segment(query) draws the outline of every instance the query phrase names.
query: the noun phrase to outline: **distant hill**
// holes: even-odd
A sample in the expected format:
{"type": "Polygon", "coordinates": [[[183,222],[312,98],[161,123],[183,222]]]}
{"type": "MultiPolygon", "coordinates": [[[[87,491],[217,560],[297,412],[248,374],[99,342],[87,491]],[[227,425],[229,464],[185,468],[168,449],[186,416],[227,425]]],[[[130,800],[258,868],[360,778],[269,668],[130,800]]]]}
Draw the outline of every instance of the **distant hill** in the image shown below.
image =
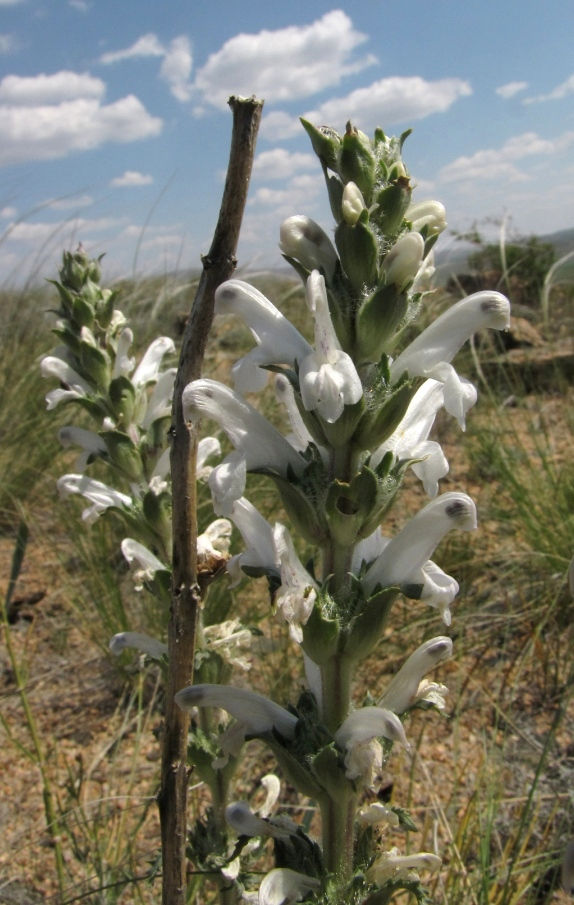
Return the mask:
{"type": "MultiPolygon", "coordinates": [[[[470,243],[457,241],[451,238],[450,246],[440,248],[441,242],[437,244],[435,255],[435,264],[436,268],[435,283],[443,287],[451,276],[468,272],[468,258],[478,247],[470,243]]],[[[540,242],[553,244],[557,260],[574,249],[574,227],[546,235],[539,236],[540,242]]],[[[521,241],[513,239],[513,243],[521,241]]]]}

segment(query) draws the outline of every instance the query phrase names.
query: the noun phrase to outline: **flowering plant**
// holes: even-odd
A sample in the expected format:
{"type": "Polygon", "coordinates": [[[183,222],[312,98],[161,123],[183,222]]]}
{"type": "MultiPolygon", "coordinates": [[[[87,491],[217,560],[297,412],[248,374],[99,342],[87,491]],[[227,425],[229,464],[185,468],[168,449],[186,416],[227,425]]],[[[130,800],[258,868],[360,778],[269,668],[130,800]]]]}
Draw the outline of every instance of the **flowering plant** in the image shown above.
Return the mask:
{"type": "MultiPolygon", "coordinates": [[[[188,852],[199,867],[217,876],[220,902],[256,901],[263,905],[304,901],[384,904],[402,887],[425,901],[418,873],[440,868],[438,853],[402,854],[385,836],[413,825],[403,808],[372,803],[394,744],[408,747],[408,713],[416,705],[444,707],[445,687],[424,677],[453,652],[451,639],[441,634],[422,643],[384,689],[372,689],[362,706],[353,695],[356,666],[380,647],[391,609],[400,595],[435,608],[447,627],[459,584],[433,561],[434,552],[448,531],[476,529],[476,506],[464,492],[438,492],[449,465],[438,443],[429,438],[437,412],[443,407],[463,426],[476,397],[475,387],[456,371],[451,361],[464,343],[478,329],[509,327],[509,302],[499,292],[480,292],[454,305],[410,342],[404,342],[425,300],[434,244],[446,224],[444,208],[437,201],[413,201],[410,178],[402,157],[403,141],[376,130],[373,142],[349,123],[344,134],[303,121],[323,171],[335,224],[334,243],[318,224],[299,214],[280,226],[280,251],[304,282],[306,302],[315,327],[312,346],[266,297],[243,280],[229,279],[215,293],[215,313],[240,315],[257,343],[233,368],[234,389],[204,377],[191,381],[182,394],[185,421],[215,420],[234,448],[207,476],[217,520],[198,540],[198,557],[210,578],[225,569],[235,585],[246,575],[267,576],[275,607],[301,652],[307,687],[295,705],[272,701],[232,680],[233,668],[250,666],[243,653],[252,637],[237,619],[211,617],[200,625],[195,684],[178,690],[175,701],[194,716],[187,750],[199,776],[212,789],[213,809],[194,823],[188,852]],[[315,802],[321,815],[321,845],[285,816],[271,816],[271,804],[256,813],[247,801],[230,801],[231,780],[245,742],[256,737],[270,747],[287,781],[315,802]],[[430,501],[391,539],[381,529],[409,466],[421,481],[430,501]],[[291,526],[267,521],[246,497],[253,472],[272,481],[291,526]],[[289,427],[287,436],[273,427],[243,395],[263,389],[271,375],[289,427]],[[268,837],[273,840],[275,865],[253,891],[252,867],[268,837]],[[243,538],[243,549],[227,557],[232,522],[243,538]],[[305,564],[296,553],[302,543],[308,548],[305,564]]],[[[159,371],[171,340],[156,339],[137,368],[128,356],[132,337],[111,296],[99,288],[96,266],[81,253],[66,256],[58,285],[62,306],[56,332],[64,346],[41,364],[45,375],[58,377],[62,386],[48,395],[48,405],[76,402],[97,421],[97,433],[65,428],[60,439],[82,447],[81,466],[103,458],[128,487],[118,491],[83,475],[67,475],[58,482],[63,493],[82,493],[92,504],[83,516],[89,521],[108,509],[119,513],[136,536],[124,539],[121,547],[139,582],[165,598],[170,565],[169,480],[165,436],[175,369],[159,371]]],[[[163,642],[124,632],[111,641],[115,652],[134,645],[156,659],[166,656],[163,642]]],[[[217,441],[206,437],[201,454],[218,453],[217,441]]]]}

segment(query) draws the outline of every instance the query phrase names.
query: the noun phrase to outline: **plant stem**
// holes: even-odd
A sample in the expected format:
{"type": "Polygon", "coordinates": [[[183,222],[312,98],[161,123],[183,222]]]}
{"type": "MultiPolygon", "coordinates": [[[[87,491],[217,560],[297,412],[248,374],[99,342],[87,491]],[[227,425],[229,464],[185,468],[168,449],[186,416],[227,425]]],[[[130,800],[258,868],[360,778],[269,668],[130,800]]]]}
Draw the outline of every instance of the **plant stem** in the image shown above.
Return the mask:
{"type": "Polygon", "coordinates": [[[254,156],[256,138],[262,111],[262,101],[231,97],[229,103],[233,112],[233,126],[229,165],[218,222],[209,254],[202,259],[203,271],[184,336],[174,393],[171,434],[172,440],[171,462],[173,494],[173,563],[172,600],[168,635],[169,669],[166,693],[166,711],[162,758],[161,787],[158,799],[161,825],[163,870],[162,905],[186,905],[186,839],[188,774],[187,767],[187,737],[190,715],[175,705],[175,693],[192,683],[197,618],[201,592],[197,580],[196,545],[197,534],[196,511],[196,459],[198,440],[198,426],[185,423],[183,416],[182,393],[187,383],[200,377],[208,336],[213,318],[214,294],[217,287],[232,275],[236,265],[236,252],[254,156]]]}

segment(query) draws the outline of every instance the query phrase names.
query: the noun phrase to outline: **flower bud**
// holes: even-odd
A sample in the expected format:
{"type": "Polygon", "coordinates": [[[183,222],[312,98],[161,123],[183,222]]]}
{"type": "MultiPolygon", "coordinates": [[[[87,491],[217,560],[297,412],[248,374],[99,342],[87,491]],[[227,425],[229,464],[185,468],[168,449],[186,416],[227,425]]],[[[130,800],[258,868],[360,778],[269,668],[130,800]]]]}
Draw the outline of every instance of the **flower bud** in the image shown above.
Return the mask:
{"type": "Polygon", "coordinates": [[[410,202],[412,191],[408,176],[401,176],[376,194],[374,200],[377,206],[372,216],[386,236],[393,237],[397,234],[401,226],[410,202]]]}
{"type": "Polygon", "coordinates": [[[406,212],[406,217],[412,224],[413,231],[420,232],[426,227],[426,236],[428,237],[437,235],[447,227],[446,216],[446,211],[444,207],[439,201],[428,200],[411,204],[406,212]]]}
{"type": "Polygon", "coordinates": [[[350,182],[344,187],[342,201],[342,211],[344,221],[350,226],[354,226],[357,222],[362,212],[366,208],[362,194],[354,182],[350,182]]]}
{"type": "Polygon", "coordinates": [[[376,162],[368,137],[357,129],[349,122],[343,138],[340,159],[340,174],[344,184],[352,181],[356,184],[368,204],[370,203],[375,178],[376,162]]]}
{"type": "Polygon", "coordinates": [[[308,271],[323,269],[328,281],[332,279],[338,259],[334,246],[328,236],[316,222],[303,215],[296,215],[285,220],[280,226],[280,240],[279,247],[285,256],[297,259],[308,271]]]}
{"type": "Polygon", "coordinates": [[[418,232],[410,232],[400,238],[386,256],[382,266],[386,276],[387,284],[394,283],[399,289],[403,289],[414,280],[422,262],[424,253],[424,240],[418,232]]]}

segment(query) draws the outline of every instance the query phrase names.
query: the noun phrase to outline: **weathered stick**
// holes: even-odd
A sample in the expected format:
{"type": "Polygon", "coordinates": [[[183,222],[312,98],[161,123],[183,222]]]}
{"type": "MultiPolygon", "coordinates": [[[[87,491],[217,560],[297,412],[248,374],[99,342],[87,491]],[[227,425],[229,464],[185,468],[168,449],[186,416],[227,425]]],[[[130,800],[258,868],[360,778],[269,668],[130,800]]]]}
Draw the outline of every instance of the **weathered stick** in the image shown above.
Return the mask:
{"type": "Polygon", "coordinates": [[[186,761],[189,714],[179,709],[174,702],[176,692],[192,683],[197,617],[201,599],[197,579],[196,545],[197,535],[196,510],[196,456],[198,440],[198,427],[184,422],[182,406],[182,390],[191,381],[200,377],[202,365],[213,316],[215,290],[221,283],[230,278],[236,267],[236,253],[242,219],[246,202],[263,102],[259,100],[230,97],[229,104],[234,115],[229,164],[218,222],[208,255],[203,257],[203,271],[184,336],[174,393],[171,433],[172,437],[171,462],[173,497],[173,568],[172,599],[169,628],[169,674],[166,693],[166,710],[163,747],[161,789],[158,797],[161,825],[163,872],[163,905],[186,905],[186,839],[188,774],[186,761]]]}

